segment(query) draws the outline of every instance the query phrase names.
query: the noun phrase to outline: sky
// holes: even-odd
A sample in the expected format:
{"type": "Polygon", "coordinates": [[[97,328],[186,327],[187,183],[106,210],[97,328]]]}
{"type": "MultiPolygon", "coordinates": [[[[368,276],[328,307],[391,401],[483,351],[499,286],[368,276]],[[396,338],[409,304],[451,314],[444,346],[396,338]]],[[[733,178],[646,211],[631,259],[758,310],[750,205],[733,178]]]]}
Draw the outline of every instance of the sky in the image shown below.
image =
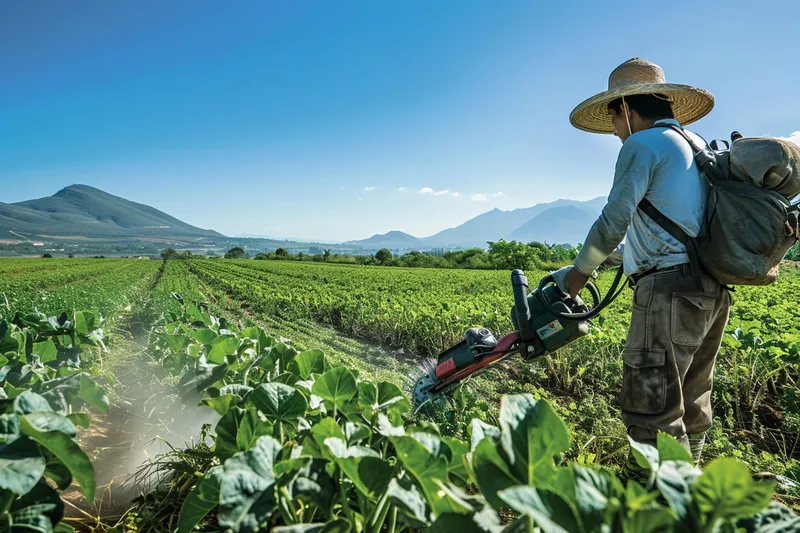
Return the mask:
{"type": "Polygon", "coordinates": [[[0,202],[14,202],[51,195],[69,184],[82,183],[160,209],[189,223],[228,234],[343,241],[398,229],[423,238],[494,208],[508,210],[562,198],[585,200],[608,194],[620,142],[615,137],[583,133],[569,125],[569,113],[580,101],[606,89],[609,72],[630,57],[642,57],[664,67],[668,81],[704,87],[717,97],[714,111],[691,127],[705,138],[727,138],[734,129],[746,134],[800,138],[800,76],[797,34],[800,6],[797,0],[723,3],[619,1],[538,2],[531,0],[350,1],[269,0],[222,2],[201,0],[129,1],[2,0],[0,8],[0,202]]]}

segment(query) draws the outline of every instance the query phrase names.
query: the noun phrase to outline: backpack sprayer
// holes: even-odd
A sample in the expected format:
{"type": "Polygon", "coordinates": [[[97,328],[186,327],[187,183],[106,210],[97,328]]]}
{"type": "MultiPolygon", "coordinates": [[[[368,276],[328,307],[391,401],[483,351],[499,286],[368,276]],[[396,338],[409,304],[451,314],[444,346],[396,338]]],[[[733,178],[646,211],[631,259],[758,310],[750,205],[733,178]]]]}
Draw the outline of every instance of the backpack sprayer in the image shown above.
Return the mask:
{"type": "Polygon", "coordinates": [[[413,386],[412,397],[417,408],[451,390],[466,378],[477,374],[516,354],[529,361],[554,352],[588,333],[590,320],[595,317],[621,293],[625,286],[619,287],[623,273],[620,267],[605,298],[601,299],[597,286],[590,280],[586,286],[592,300],[592,307],[587,306],[579,296],[572,298],[560,289],[552,275],[545,276],[530,294],[528,281],[522,270],[514,270],[511,275],[514,298],[511,316],[515,331],[498,339],[487,328],[470,328],[461,342],[441,353],[435,362],[427,361],[423,364],[422,373],[413,386]]]}

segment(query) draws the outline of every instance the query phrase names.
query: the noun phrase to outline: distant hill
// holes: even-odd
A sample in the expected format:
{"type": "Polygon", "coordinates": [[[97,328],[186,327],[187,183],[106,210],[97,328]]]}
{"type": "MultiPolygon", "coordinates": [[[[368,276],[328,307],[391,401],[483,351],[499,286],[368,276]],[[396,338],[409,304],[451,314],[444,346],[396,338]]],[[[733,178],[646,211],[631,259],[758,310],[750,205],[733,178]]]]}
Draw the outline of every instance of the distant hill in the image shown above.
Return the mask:
{"type": "MultiPolygon", "coordinates": [[[[531,207],[507,211],[496,209],[475,217],[456,227],[444,230],[432,236],[421,239],[422,243],[429,247],[443,247],[454,246],[469,247],[476,246],[485,248],[487,241],[495,241],[504,238],[540,214],[550,209],[568,206],[579,208],[596,218],[607,200],[604,196],[589,201],[559,200],[553,202],[537,204],[531,207]]],[[[557,242],[554,235],[546,238],[548,242],[557,242]]]]}
{"type": "Polygon", "coordinates": [[[387,248],[394,249],[417,248],[422,247],[423,241],[409,234],[399,231],[391,231],[384,234],[377,234],[366,239],[354,241],[348,241],[342,244],[349,245],[353,245],[368,248],[387,248]]]}
{"type": "Polygon", "coordinates": [[[545,242],[549,244],[576,244],[583,241],[589,230],[598,216],[587,210],[575,206],[565,205],[546,209],[508,235],[505,240],[514,240],[527,243],[532,241],[545,242]]]}
{"type": "Polygon", "coordinates": [[[606,197],[599,197],[588,201],[561,200],[508,211],[504,211],[496,208],[473,218],[456,227],[444,230],[429,237],[419,238],[400,231],[393,231],[361,240],[349,241],[343,244],[370,249],[380,248],[424,250],[438,248],[451,248],[486,247],[488,242],[502,239],[528,242],[535,241],[564,244],[581,242],[606,203],[606,197]]]}
{"type": "Polygon", "coordinates": [[[150,206],[129,201],[86,185],[71,185],[49,197],[10,204],[0,202],[0,238],[8,238],[16,232],[30,237],[47,236],[78,236],[100,238],[170,238],[177,239],[224,238],[221,234],[211,230],[201,229],[183,222],[150,206]]]}

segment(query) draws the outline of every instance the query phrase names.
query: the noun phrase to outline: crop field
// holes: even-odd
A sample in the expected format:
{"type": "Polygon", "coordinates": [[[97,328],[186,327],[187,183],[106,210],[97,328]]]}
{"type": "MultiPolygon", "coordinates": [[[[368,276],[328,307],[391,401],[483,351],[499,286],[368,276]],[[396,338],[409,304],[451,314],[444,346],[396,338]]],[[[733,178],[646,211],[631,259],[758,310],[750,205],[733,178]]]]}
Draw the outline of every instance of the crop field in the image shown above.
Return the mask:
{"type": "MultiPolygon", "coordinates": [[[[500,335],[511,330],[510,309],[513,302],[509,272],[346,265],[290,261],[74,259],[0,259],[0,349],[3,401],[0,471],[0,531],[320,531],[534,531],[717,531],[800,531],[800,521],[791,510],[800,508],[800,267],[787,261],[776,284],[766,287],[736,287],[731,320],[717,363],[713,399],[715,420],[699,471],[672,438],[660,438],[658,449],[636,449],[635,456],[645,472],[641,479],[626,480],[622,468],[630,448],[617,404],[631,293],[628,289],[592,326],[589,335],[551,356],[532,362],[513,361],[467,382],[448,400],[414,413],[406,392],[421,362],[457,342],[468,327],[485,326],[500,335]]],[[[598,281],[602,291],[612,280],[608,272],[598,281]]],[[[532,282],[546,272],[526,272],[532,282]]]]}

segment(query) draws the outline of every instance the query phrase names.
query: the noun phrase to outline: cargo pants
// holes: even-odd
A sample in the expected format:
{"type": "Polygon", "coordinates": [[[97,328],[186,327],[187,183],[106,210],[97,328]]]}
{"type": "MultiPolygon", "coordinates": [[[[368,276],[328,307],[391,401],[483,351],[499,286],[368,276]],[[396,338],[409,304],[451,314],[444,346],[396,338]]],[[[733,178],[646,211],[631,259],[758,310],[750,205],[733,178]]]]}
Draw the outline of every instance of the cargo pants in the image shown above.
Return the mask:
{"type": "Polygon", "coordinates": [[[703,433],[712,426],[711,394],[715,361],[729,316],[731,297],[729,291],[707,275],[702,276],[703,288],[700,292],[687,264],[680,266],[646,275],[635,282],[631,323],[624,352],[623,383],[620,399],[623,421],[628,429],[628,434],[637,441],[655,445],[658,431],[663,431],[677,438],[688,449],[688,435],[703,433]]]}

